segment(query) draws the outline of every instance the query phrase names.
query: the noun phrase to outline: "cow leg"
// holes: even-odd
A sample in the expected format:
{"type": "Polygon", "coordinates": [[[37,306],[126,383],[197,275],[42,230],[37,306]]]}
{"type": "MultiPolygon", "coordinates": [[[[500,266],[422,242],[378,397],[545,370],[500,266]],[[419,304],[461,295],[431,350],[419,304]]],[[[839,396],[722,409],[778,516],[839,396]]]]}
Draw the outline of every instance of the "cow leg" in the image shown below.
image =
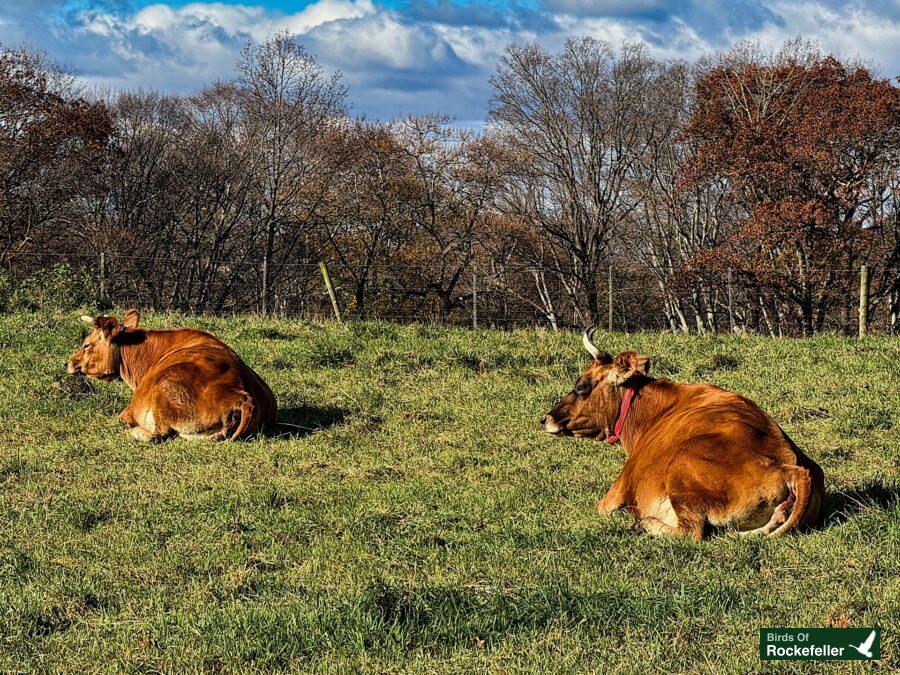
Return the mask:
{"type": "Polygon", "coordinates": [[[605,496],[598,500],[596,507],[600,515],[608,515],[624,507],[625,505],[625,497],[622,477],[620,476],[613,484],[605,496]]]}
{"type": "Polygon", "coordinates": [[[178,435],[189,440],[209,440],[220,425],[215,417],[204,413],[203,400],[216,400],[217,393],[207,388],[201,394],[197,384],[202,374],[196,367],[190,364],[181,364],[167,370],[164,375],[159,377],[151,396],[152,426],[157,434],[166,437],[178,435]]]}
{"type": "Polygon", "coordinates": [[[155,435],[139,426],[134,426],[129,429],[129,433],[133,439],[145,442],[150,442],[159,439],[160,437],[155,435]]]}
{"type": "Polygon", "coordinates": [[[685,497],[677,494],[669,496],[671,501],[673,510],[676,515],[678,524],[675,529],[677,534],[686,534],[691,536],[697,541],[702,540],[707,519],[705,511],[702,507],[694,503],[690,497],[685,497]]]}
{"type": "Polygon", "coordinates": [[[218,417],[218,430],[210,429],[210,438],[215,441],[223,441],[245,437],[259,430],[256,423],[257,411],[253,399],[246,391],[235,391],[229,388],[221,388],[217,391],[211,392],[209,398],[218,401],[217,411],[207,410],[207,419],[218,417]]]}
{"type": "Polygon", "coordinates": [[[146,387],[139,387],[134,393],[128,406],[117,416],[129,429],[129,434],[132,438],[145,442],[155,441],[158,436],[150,403],[147,396],[148,391],[146,387]]]}
{"type": "Polygon", "coordinates": [[[645,497],[639,501],[635,514],[642,528],[649,533],[655,535],[691,535],[696,541],[702,539],[706,517],[696,510],[691,498],[675,494],[664,496],[645,497]]]}
{"type": "MultiPolygon", "coordinates": [[[[668,534],[691,535],[697,542],[702,539],[707,525],[710,521],[710,509],[717,504],[719,498],[698,475],[707,475],[703,470],[698,473],[697,467],[692,463],[682,461],[671,464],[663,486],[661,487],[671,508],[671,516],[666,519],[664,532],[668,534]]],[[[691,456],[687,451],[684,456],[691,456]]],[[[695,446],[691,449],[696,450],[695,446]]]]}
{"type": "Polygon", "coordinates": [[[136,424],[128,430],[133,439],[147,442],[151,442],[164,440],[173,434],[170,429],[160,429],[159,424],[157,422],[158,417],[152,408],[147,408],[142,412],[132,416],[136,424]]]}
{"type": "Polygon", "coordinates": [[[135,419],[132,409],[131,404],[130,404],[118,415],[118,419],[122,422],[128,427],[133,427],[137,426],[137,422],[135,419]]]}

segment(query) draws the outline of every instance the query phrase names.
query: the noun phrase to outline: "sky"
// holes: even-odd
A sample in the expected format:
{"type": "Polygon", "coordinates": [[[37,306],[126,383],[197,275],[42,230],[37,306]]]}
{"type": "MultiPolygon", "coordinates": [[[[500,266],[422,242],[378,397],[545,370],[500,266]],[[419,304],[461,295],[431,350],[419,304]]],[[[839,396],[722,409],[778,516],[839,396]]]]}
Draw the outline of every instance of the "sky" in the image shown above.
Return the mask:
{"type": "Polygon", "coordinates": [[[844,57],[868,59],[886,77],[900,76],[900,0],[489,0],[255,0],[204,2],[177,0],[0,0],[0,44],[7,46],[31,45],[44,51],[88,84],[107,90],[146,88],[183,93],[233,76],[236,56],[247,41],[261,41],[279,30],[291,32],[329,71],[340,70],[349,93],[353,113],[384,119],[428,112],[447,112],[461,124],[477,126],[484,119],[490,96],[489,78],[506,46],[512,42],[535,42],[557,51],[569,35],[593,36],[616,45],[643,40],[657,57],[690,60],[728,47],[737,40],[748,39],[774,49],[797,35],[818,41],[823,49],[844,57]]]}

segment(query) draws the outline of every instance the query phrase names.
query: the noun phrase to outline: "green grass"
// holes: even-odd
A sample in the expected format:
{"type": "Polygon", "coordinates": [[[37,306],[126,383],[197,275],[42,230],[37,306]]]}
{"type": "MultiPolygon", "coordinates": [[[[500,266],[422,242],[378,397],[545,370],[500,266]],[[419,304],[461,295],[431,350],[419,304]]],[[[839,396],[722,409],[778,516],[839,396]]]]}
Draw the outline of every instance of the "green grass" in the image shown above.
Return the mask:
{"type": "Polygon", "coordinates": [[[149,445],[131,441],[114,416],[129,401],[126,385],[79,382],[64,376],[63,364],[83,333],[78,318],[20,314],[0,318],[0,671],[121,670],[401,670],[444,673],[477,671],[716,672],[821,671],[827,663],[760,663],[757,638],[760,626],[820,626],[845,613],[853,626],[882,626],[884,659],[878,664],[830,664],[840,670],[896,669],[900,612],[900,392],[900,340],[874,337],[862,343],[832,336],[803,340],[615,334],[600,339],[609,350],[633,347],[654,357],[654,373],[683,381],[711,381],[756,399],[826,471],[826,525],[811,533],[779,539],[718,537],[697,544],[689,539],[657,539],[635,532],[626,517],[598,518],[593,505],[613,481],[624,460],[620,447],[543,435],[536,421],[570,387],[585,361],[578,336],[525,330],[504,333],[371,323],[342,327],[298,322],[149,316],[148,326],[195,325],[222,336],[271,383],[291,432],[244,443],[213,444],[180,440],[149,445]]]}

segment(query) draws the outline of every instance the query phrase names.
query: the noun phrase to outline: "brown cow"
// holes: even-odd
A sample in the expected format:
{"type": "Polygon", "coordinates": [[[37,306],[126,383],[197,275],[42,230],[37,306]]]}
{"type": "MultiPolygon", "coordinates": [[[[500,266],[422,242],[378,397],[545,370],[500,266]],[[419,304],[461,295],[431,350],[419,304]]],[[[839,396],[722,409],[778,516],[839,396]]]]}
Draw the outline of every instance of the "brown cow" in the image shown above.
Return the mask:
{"type": "Polygon", "coordinates": [[[610,444],[620,439],[627,458],[622,471],[606,495],[596,505],[603,516],[619,509],[631,512],[645,529],[653,533],[689,534],[699,541],[708,526],[723,527],[746,533],[782,535],[802,524],[816,523],[825,493],[822,468],[804,454],[769,415],[747,398],[708,384],[681,384],[649,377],[650,359],[627,350],[614,358],[593,345],[591,332],[584,333],[584,344],[595,360],[583,371],[575,386],[541,421],[548,433],[606,439],[610,444]]]}
{"type": "Polygon", "coordinates": [[[104,381],[122,378],[134,392],[131,402],[119,415],[134,438],[147,441],[163,439],[177,434],[186,437],[220,440],[245,438],[267,426],[274,426],[277,410],[276,401],[268,385],[223,342],[208,333],[193,329],[145,330],[138,327],[140,314],[133,308],[125,314],[122,322],[111,316],[81,317],[92,326],[81,347],[67,362],[67,372],[104,381]]]}

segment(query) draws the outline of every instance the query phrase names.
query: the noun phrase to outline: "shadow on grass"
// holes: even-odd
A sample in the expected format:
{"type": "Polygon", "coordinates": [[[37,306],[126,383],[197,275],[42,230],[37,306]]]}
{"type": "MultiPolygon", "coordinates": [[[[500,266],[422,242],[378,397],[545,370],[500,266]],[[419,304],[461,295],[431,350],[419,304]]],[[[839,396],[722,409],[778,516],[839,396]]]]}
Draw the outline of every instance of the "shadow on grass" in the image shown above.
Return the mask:
{"type": "Polygon", "coordinates": [[[859,515],[868,509],[886,509],[891,507],[900,500],[900,483],[888,481],[868,481],[850,489],[837,492],[826,492],[825,503],[823,511],[822,528],[827,528],[842,524],[859,515]]]}
{"type": "Polygon", "coordinates": [[[293,439],[302,438],[321,430],[341,424],[348,416],[348,411],[337,407],[298,406],[278,409],[277,427],[266,432],[266,437],[281,439],[293,439]]]}

